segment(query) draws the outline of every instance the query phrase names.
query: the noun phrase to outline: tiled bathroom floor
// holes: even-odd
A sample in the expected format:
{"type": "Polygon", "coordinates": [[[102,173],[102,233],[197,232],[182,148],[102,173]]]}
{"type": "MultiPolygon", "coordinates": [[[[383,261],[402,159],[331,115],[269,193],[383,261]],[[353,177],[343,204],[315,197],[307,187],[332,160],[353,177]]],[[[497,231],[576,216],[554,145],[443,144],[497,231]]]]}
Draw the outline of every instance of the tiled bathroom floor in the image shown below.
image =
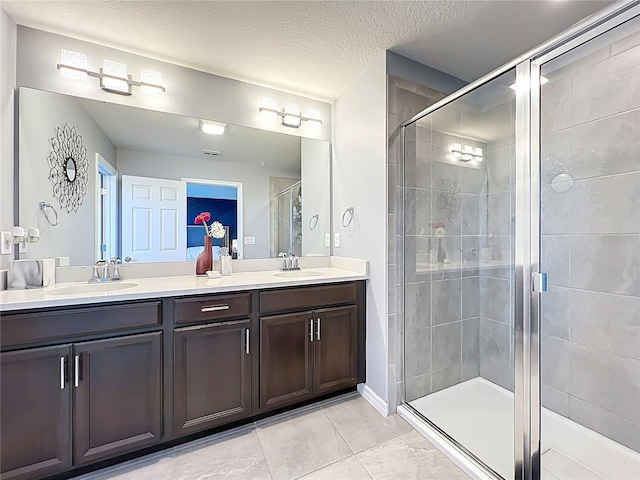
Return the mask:
{"type": "Polygon", "coordinates": [[[76,478],[76,480],[202,480],[225,479],[252,480],[282,480],[300,478],[307,480],[376,480],[393,479],[447,480],[468,479],[448,458],[396,414],[384,418],[360,396],[354,393],[267,419],[212,437],[202,439],[121,465],[76,478]]]}

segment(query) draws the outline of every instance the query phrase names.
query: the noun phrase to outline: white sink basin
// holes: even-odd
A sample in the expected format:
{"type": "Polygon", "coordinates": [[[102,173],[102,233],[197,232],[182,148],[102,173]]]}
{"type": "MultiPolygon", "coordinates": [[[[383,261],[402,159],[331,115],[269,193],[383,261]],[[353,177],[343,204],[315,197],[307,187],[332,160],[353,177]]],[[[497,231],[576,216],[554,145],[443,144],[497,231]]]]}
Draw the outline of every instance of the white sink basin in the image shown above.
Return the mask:
{"type": "Polygon", "coordinates": [[[325,273],[316,271],[304,270],[295,270],[293,271],[285,271],[274,274],[274,276],[284,278],[293,278],[310,277],[321,276],[325,273]]]}
{"type": "Polygon", "coordinates": [[[88,284],[65,287],[53,288],[45,290],[41,293],[44,295],[68,295],[90,293],[96,293],[123,290],[137,286],[137,283],[127,282],[107,282],[103,283],[88,284]]]}

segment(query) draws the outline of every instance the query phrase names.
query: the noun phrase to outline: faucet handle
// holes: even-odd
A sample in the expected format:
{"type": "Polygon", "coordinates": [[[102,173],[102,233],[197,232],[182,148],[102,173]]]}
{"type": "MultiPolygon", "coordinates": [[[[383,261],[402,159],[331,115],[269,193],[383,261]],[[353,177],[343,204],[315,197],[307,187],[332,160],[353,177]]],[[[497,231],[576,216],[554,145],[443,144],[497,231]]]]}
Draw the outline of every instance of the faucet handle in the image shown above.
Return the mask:
{"type": "Polygon", "coordinates": [[[127,265],[122,265],[121,262],[119,263],[116,261],[114,264],[113,272],[111,278],[112,281],[119,281],[123,279],[120,275],[119,270],[121,268],[126,268],[129,266],[127,265]]]}
{"type": "Polygon", "coordinates": [[[80,267],[83,269],[87,269],[91,268],[92,272],[89,281],[88,279],[88,283],[95,283],[99,282],[99,277],[100,279],[98,272],[98,265],[94,265],[90,266],[84,266],[80,267]]]}
{"type": "Polygon", "coordinates": [[[118,257],[111,257],[110,262],[110,264],[117,265],[118,265],[122,264],[122,260],[118,257]]]}

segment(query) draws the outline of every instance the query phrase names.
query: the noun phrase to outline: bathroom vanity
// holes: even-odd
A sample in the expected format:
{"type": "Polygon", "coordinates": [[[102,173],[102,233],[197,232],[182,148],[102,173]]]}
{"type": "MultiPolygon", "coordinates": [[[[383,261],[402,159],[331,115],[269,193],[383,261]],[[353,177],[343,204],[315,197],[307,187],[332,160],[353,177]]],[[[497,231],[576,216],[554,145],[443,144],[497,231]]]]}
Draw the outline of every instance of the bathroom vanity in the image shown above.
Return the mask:
{"type": "Polygon", "coordinates": [[[141,454],[217,429],[353,387],[364,380],[365,310],[365,275],[327,267],[316,277],[278,278],[271,272],[244,273],[217,280],[183,277],[136,279],[136,287],[107,293],[46,295],[44,290],[0,293],[2,313],[0,320],[0,395],[2,435],[1,478],[26,480],[78,472],[79,467],[99,468],[109,459],[112,464],[137,452],[141,454]]]}

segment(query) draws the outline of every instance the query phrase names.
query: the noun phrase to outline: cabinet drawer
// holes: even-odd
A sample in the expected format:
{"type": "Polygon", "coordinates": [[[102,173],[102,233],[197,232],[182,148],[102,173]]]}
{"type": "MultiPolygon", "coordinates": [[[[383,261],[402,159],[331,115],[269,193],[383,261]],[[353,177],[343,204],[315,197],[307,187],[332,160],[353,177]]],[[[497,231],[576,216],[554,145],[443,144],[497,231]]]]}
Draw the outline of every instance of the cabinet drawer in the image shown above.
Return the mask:
{"type": "Polygon", "coordinates": [[[176,300],[175,305],[175,323],[181,323],[229,318],[244,316],[249,316],[251,311],[251,293],[243,293],[241,294],[219,295],[176,300]]]}
{"type": "Polygon", "coordinates": [[[264,291],[260,293],[260,312],[265,313],[303,309],[312,309],[316,307],[325,306],[336,305],[348,303],[355,303],[357,298],[357,292],[356,283],[351,282],[310,287],[301,287],[264,291]]]}
{"type": "Polygon", "coordinates": [[[150,301],[148,302],[104,305],[89,307],[10,315],[3,315],[0,321],[0,345],[4,347],[16,345],[61,339],[67,340],[73,337],[92,334],[128,330],[135,328],[159,326],[162,322],[160,301],[150,301]]]}

